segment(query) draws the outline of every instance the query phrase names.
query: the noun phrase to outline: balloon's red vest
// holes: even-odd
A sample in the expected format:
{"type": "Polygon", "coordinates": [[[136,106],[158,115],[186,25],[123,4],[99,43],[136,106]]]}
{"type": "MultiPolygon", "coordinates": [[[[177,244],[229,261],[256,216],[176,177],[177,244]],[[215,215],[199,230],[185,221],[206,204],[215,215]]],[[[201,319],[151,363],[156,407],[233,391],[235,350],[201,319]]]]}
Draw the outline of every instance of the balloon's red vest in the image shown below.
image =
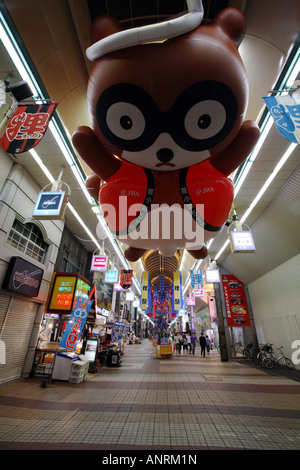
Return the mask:
{"type": "Polygon", "coordinates": [[[190,213],[195,220],[202,225],[204,229],[210,232],[219,232],[226,221],[233,201],[234,189],[232,181],[225,175],[216,169],[207,160],[203,162],[184,169],[173,172],[155,172],[124,161],[118,171],[100,186],[100,202],[106,222],[111,231],[117,235],[129,233],[137,227],[151,209],[151,204],[173,204],[188,205],[190,213]],[[205,208],[200,217],[196,206],[201,204],[205,208]]]}

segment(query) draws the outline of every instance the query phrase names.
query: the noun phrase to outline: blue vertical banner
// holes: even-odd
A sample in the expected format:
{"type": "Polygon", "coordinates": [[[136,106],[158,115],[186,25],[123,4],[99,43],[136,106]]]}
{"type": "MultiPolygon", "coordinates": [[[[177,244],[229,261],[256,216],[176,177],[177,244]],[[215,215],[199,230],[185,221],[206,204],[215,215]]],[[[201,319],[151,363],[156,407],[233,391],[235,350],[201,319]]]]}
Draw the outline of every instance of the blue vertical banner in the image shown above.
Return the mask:
{"type": "Polygon", "coordinates": [[[263,98],[270,113],[278,130],[283,137],[289,141],[295,143],[300,143],[300,105],[298,95],[294,94],[283,96],[277,96],[265,97],[263,98]]]}
{"type": "Polygon", "coordinates": [[[190,270],[191,284],[193,289],[203,289],[203,271],[201,270],[196,271],[190,270]]]}
{"type": "Polygon", "coordinates": [[[76,301],[76,303],[71,313],[70,318],[63,335],[60,344],[61,348],[66,348],[71,350],[75,350],[77,342],[80,338],[83,329],[93,301],[82,297],[79,297],[76,301]]]}
{"type": "Polygon", "coordinates": [[[152,288],[150,279],[150,275],[148,272],[148,307],[147,312],[149,316],[152,316],[153,311],[152,306],[152,288]]]}

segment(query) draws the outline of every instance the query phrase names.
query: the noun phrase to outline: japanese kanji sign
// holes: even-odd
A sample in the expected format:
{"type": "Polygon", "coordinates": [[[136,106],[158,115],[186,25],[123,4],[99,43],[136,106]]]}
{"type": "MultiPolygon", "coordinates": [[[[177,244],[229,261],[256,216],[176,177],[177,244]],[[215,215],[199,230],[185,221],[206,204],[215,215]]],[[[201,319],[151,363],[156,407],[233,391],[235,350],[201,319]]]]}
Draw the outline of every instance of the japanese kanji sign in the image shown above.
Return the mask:
{"type": "Polygon", "coordinates": [[[242,326],[240,327],[250,326],[249,314],[243,285],[239,279],[232,275],[222,275],[222,281],[226,312],[227,320],[229,327],[242,326]]]}
{"type": "Polygon", "coordinates": [[[57,106],[57,103],[48,103],[46,104],[38,104],[18,105],[17,109],[9,121],[5,131],[0,141],[0,144],[3,150],[8,153],[23,153],[35,147],[40,142],[46,131],[51,118],[57,106]]]}
{"type": "Polygon", "coordinates": [[[120,273],[120,277],[119,282],[122,288],[124,289],[128,289],[132,284],[132,276],[133,270],[127,270],[123,269],[120,273]]]}
{"type": "Polygon", "coordinates": [[[203,289],[203,271],[201,270],[196,271],[190,270],[191,284],[193,289],[203,289]]]}
{"type": "Polygon", "coordinates": [[[149,282],[149,273],[146,271],[145,270],[142,274],[141,285],[141,291],[140,306],[143,311],[145,311],[147,310],[148,302],[149,282]]]}
{"type": "Polygon", "coordinates": [[[289,141],[296,143],[300,143],[300,104],[299,99],[295,95],[278,96],[264,97],[264,100],[273,118],[275,124],[280,134],[284,137],[289,141]]]}
{"type": "Polygon", "coordinates": [[[173,273],[173,311],[175,312],[179,312],[183,307],[182,287],[181,276],[181,271],[177,271],[173,273]]]}
{"type": "Polygon", "coordinates": [[[70,316],[70,318],[63,335],[60,343],[60,347],[75,350],[78,339],[79,341],[84,326],[91,307],[92,301],[81,297],[77,299],[77,300],[74,308],[70,316]]]}

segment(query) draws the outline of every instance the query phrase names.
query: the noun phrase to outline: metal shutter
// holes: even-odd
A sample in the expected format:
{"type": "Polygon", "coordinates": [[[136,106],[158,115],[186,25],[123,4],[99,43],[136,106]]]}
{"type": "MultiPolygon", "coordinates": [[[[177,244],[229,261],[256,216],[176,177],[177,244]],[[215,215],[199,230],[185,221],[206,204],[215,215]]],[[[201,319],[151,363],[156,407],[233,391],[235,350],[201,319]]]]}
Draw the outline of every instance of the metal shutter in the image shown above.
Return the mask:
{"type": "Polygon", "coordinates": [[[17,298],[10,296],[0,294],[0,318],[1,334],[0,339],[5,343],[6,360],[6,364],[0,364],[0,383],[18,379],[21,377],[27,352],[38,307],[38,304],[30,301],[17,298]]]}

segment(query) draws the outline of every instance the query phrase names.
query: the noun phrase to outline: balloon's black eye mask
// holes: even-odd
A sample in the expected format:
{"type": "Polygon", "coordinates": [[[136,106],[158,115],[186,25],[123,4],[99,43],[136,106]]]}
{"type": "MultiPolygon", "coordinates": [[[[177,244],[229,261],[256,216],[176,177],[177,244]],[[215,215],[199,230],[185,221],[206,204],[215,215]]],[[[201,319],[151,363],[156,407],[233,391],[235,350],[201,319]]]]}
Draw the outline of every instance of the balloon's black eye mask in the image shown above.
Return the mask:
{"type": "Polygon", "coordinates": [[[231,89],[222,83],[215,81],[204,81],[195,84],[186,89],[175,101],[171,109],[165,113],[161,111],[147,92],[138,86],[127,83],[120,83],[107,88],[98,99],[96,110],[97,121],[102,134],[116,147],[126,151],[135,152],[141,151],[150,147],[162,133],[169,133],[177,145],[186,150],[194,152],[207,150],[217,145],[224,140],[233,128],[237,115],[237,101],[231,89]]]}

